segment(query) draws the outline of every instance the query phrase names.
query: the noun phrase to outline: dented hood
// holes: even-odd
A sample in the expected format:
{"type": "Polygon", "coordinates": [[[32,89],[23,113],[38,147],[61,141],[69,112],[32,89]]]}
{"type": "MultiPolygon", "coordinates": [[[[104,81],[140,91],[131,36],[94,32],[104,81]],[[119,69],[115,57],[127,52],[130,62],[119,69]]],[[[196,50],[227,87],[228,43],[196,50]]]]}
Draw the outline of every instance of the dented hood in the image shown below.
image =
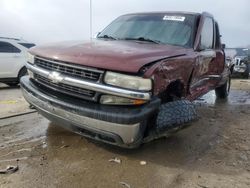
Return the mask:
{"type": "Polygon", "coordinates": [[[175,56],[185,55],[187,50],[186,48],[168,45],[161,45],[145,42],[128,41],[114,40],[93,40],[89,42],[69,42],[59,43],[51,45],[34,47],[30,51],[32,54],[47,58],[81,65],[91,67],[122,72],[126,72],[135,73],[139,71],[143,66],[154,61],[165,58],[169,58],[175,56]]]}

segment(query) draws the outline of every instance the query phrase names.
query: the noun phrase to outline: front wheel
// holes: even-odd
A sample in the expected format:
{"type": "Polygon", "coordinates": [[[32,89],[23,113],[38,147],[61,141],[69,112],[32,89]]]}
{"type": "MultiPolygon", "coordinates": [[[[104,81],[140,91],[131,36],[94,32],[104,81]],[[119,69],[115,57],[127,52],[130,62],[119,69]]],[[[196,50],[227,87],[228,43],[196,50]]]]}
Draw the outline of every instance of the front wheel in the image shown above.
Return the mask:
{"type": "Polygon", "coordinates": [[[231,83],[231,77],[229,74],[229,77],[227,81],[225,82],[227,83],[225,83],[219,87],[215,89],[215,93],[217,98],[224,99],[228,97],[230,91],[231,83]]]}
{"type": "Polygon", "coordinates": [[[159,131],[166,129],[169,129],[179,127],[183,124],[188,123],[196,119],[197,119],[197,115],[195,107],[195,105],[191,102],[187,100],[179,100],[177,101],[169,102],[161,105],[159,111],[156,122],[158,132],[159,131]]]}
{"type": "Polygon", "coordinates": [[[19,72],[18,76],[16,81],[12,82],[5,83],[11,87],[15,87],[19,84],[21,77],[22,77],[28,74],[27,71],[26,67],[23,67],[19,72]]]}

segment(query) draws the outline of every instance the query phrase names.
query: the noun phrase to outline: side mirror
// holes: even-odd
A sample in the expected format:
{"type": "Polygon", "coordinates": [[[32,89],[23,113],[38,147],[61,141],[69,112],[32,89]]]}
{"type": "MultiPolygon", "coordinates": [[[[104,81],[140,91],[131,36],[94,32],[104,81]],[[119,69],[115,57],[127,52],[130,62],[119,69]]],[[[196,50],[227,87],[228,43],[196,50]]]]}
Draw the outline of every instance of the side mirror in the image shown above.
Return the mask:
{"type": "Polygon", "coordinates": [[[96,34],[95,32],[94,38],[98,38],[98,37],[101,32],[97,32],[96,34]]]}
{"type": "Polygon", "coordinates": [[[224,50],[226,48],[226,44],[222,44],[222,49],[224,50]]]}

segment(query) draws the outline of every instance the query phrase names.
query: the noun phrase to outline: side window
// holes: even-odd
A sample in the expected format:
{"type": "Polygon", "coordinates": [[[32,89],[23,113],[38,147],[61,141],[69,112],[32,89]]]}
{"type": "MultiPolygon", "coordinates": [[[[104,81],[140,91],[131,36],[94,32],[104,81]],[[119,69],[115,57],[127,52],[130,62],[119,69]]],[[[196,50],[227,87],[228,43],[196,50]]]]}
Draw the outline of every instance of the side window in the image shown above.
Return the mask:
{"type": "Polygon", "coordinates": [[[20,53],[21,51],[21,50],[11,44],[7,42],[0,42],[0,53],[20,53]]]}
{"type": "Polygon", "coordinates": [[[31,43],[18,43],[21,45],[25,47],[26,48],[30,48],[35,46],[35,44],[31,43]]]}
{"type": "Polygon", "coordinates": [[[203,28],[201,34],[201,49],[211,49],[213,48],[214,34],[214,24],[212,19],[210,18],[206,18],[204,22],[203,28]]]}

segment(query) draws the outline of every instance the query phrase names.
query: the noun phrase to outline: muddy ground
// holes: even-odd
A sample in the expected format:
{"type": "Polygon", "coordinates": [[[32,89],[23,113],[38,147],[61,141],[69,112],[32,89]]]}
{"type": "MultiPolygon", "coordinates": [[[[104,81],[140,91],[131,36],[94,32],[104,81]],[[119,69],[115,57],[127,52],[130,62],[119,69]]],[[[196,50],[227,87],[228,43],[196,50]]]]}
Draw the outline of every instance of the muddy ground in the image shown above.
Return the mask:
{"type": "MultiPolygon", "coordinates": [[[[4,168],[9,165],[19,165],[19,170],[14,174],[0,174],[0,187],[28,187],[93,187],[126,188],[153,187],[157,188],[166,187],[192,187],[202,188],[223,187],[228,188],[235,187],[246,188],[250,187],[250,80],[233,80],[231,95],[227,101],[216,101],[213,91],[197,102],[200,119],[190,127],[168,138],[158,140],[144,145],[140,148],[135,150],[124,150],[93,142],[74,134],[54,125],[44,118],[36,113],[17,117],[0,120],[0,169],[4,168]],[[121,160],[121,164],[109,162],[109,159],[117,157],[121,160]],[[140,165],[140,161],[146,161],[147,165],[140,165]]],[[[20,90],[4,88],[0,90],[1,101],[9,101],[0,103],[0,111],[1,117],[9,108],[18,109],[10,101],[15,99],[11,96],[20,96],[20,90]]],[[[23,101],[20,109],[27,104],[23,101]]]]}
{"type": "Polygon", "coordinates": [[[26,102],[22,95],[21,91],[19,87],[10,87],[4,84],[1,84],[0,82],[0,119],[1,119],[8,116],[14,116],[21,113],[26,113],[31,112],[34,110],[27,108],[30,106],[26,102]]]}

